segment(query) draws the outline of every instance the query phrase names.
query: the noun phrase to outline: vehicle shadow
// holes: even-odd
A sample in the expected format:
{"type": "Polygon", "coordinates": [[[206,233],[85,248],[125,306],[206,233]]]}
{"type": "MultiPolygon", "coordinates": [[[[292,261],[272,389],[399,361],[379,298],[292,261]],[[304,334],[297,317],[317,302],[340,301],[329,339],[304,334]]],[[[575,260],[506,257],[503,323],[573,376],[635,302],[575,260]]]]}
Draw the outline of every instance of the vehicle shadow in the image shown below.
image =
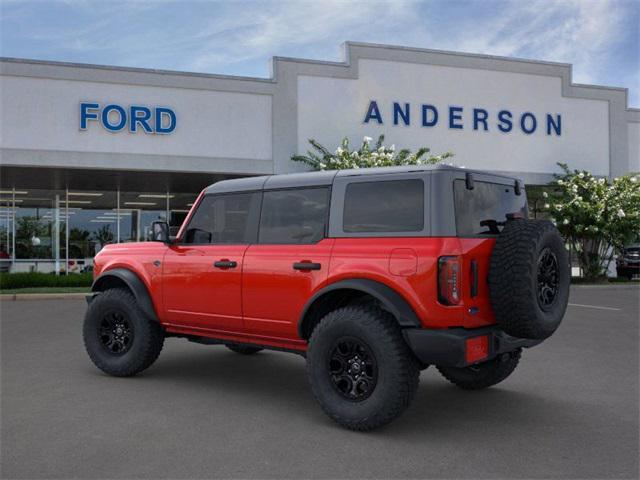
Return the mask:
{"type": "MultiPolygon", "coordinates": [[[[325,416],[314,399],[307,381],[304,358],[286,353],[267,351],[248,356],[236,354],[220,346],[208,346],[188,353],[183,351],[161,356],[157,364],[137,378],[171,384],[185,395],[206,395],[223,393],[225,397],[238,402],[259,404],[263,407],[277,410],[284,408],[300,421],[330,426],[335,424],[325,416]]],[[[373,433],[384,432],[385,437],[420,435],[437,436],[451,431],[453,425],[464,425],[479,432],[497,425],[504,430],[535,428],[541,423],[570,421],[574,415],[571,403],[550,399],[532,392],[530,388],[518,392],[516,382],[507,380],[501,385],[481,391],[465,391],[448,383],[432,366],[421,374],[421,384],[409,410],[395,422],[373,433]]]]}

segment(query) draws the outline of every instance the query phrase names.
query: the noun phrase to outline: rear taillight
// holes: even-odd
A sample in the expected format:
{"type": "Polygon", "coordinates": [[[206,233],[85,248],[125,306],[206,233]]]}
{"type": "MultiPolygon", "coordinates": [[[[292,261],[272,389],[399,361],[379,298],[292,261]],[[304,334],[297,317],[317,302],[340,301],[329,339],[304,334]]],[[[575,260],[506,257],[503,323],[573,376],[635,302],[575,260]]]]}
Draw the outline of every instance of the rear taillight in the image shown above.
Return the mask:
{"type": "Polygon", "coordinates": [[[439,302],[445,305],[458,305],[460,302],[460,278],[461,266],[460,257],[454,256],[445,256],[438,259],[438,298],[439,302]]]}

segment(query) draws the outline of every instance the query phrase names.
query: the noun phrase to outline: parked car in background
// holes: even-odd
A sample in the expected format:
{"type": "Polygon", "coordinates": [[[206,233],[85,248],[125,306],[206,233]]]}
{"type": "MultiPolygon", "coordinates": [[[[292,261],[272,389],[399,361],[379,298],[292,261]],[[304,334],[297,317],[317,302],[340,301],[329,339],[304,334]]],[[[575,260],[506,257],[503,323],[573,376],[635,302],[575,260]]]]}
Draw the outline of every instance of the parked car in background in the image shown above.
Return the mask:
{"type": "Polygon", "coordinates": [[[625,247],[617,259],[616,265],[617,277],[625,277],[631,280],[634,275],[640,275],[640,242],[638,242],[625,247]]]}

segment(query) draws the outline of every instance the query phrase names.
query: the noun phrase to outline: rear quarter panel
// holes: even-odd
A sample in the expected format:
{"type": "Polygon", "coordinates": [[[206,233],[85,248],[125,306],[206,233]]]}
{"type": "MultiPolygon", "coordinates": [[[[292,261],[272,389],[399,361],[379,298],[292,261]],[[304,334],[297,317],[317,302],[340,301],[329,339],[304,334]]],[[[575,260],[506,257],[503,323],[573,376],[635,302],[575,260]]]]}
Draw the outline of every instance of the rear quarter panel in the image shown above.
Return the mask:
{"type": "Polygon", "coordinates": [[[492,239],[461,239],[453,237],[404,237],[402,238],[337,238],[333,248],[327,284],[349,279],[360,278],[377,281],[390,287],[402,296],[414,310],[425,328],[444,328],[457,327],[476,328],[494,323],[493,314],[490,309],[486,276],[490,254],[493,244],[492,239]],[[462,255],[462,303],[457,306],[446,306],[438,303],[438,257],[449,255],[462,255]],[[478,294],[473,300],[470,296],[470,285],[471,271],[470,262],[475,258],[479,265],[479,285],[478,294]],[[471,314],[468,309],[474,305],[477,309],[477,313],[471,314]]]}

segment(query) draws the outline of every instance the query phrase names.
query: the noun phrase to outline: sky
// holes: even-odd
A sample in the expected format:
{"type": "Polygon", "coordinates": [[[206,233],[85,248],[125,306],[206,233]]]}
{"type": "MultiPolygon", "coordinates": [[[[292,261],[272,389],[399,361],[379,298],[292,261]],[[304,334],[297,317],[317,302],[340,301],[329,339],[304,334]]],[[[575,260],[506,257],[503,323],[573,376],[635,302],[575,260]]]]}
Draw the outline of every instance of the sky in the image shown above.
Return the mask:
{"type": "Polygon", "coordinates": [[[270,77],[269,60],[273,55],[336,61],[343,61],[341,44],[346,40],[573,63],[573,82],[629,88],[629,106],[640,107],[640,0],[520,0],[348,1],[343,0],[287,1],[172,1],[150,0],[135,1],[59,0],[0,0],[0,56],[259,77],[270,77]]]}

